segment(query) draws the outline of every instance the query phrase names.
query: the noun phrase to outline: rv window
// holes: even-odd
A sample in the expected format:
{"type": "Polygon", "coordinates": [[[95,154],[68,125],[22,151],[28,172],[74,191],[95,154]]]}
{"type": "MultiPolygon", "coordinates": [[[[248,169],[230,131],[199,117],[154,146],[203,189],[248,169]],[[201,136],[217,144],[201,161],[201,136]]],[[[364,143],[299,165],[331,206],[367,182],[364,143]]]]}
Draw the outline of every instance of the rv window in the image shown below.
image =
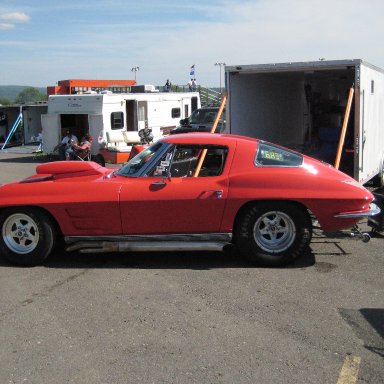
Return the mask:
{"type": "Polygon", "coordinates": [[[191,100],[191,110],[192,112],[196,109],[198,108],[198,98],[196,97],[192,97],[191,100]]]}
{"type": "Polygon", "coordinates": [[[171,114],[172,118],[179,118],[181,116],[181,112],[180,108],[172,108],[171,114]]]}
{"type": "Polygon", "coordinates": [[[111,115],[111,129],[119,129],[124,127],[124,121],[123,116],[124,118],[123,112],[112,112],[111,115]]]}

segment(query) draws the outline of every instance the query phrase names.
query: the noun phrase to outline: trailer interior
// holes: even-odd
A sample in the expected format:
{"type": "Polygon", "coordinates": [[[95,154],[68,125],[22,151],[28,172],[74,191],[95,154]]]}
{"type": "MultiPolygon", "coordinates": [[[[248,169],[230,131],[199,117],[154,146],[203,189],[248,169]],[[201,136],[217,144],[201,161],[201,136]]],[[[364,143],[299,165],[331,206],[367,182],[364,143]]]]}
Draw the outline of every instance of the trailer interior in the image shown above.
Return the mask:
{"type": "Polygon", "coordinates": [[[88,114],[60,114],[61,130],[61,137],[65,136],[68,130],[73,134],[80,140],[84,137],[85,133],[89,132],[88,114]]]}
{"type": "MultiPolygon", "coordinates": [[[[287,70],[267,70],[232,73],[229,79],[232,92],[236,92],[236,98],[229,97],[230,113],[228,119],[231,133],[237,133],[241,130],[242,134],[273,142],[301,152],[329,163],[334,164],[336,156],[350,89],[354,86],[356,75],[356,70],[354,66],[340,68],[287,70]],[[251,106],[244,109],[244,105],[251,106]]],[[[349,116],[343,149],[340,162],[340,169],[353,176],[353,148],[355,124],[358,124],[358,116],[355,116],[354,99],[349,116]]]]}

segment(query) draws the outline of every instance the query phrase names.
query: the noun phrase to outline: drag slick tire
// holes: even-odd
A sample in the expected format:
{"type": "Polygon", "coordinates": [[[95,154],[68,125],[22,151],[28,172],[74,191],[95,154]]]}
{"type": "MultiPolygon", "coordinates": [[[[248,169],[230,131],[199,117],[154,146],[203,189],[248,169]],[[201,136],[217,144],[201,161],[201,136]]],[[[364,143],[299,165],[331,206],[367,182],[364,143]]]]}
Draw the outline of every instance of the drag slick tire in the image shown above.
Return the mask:
{"type": "Polygon", "coordinates": [[[50,217],[42,211],[34,208],[19,207],[4,210],[0,212],[0,228],[1,232],[0,243],[0,253],[6,257],[10,261],[15,264],[26,266],[35,266],[40,264],[48,257],[54,246],[55,238],[54,226],[50,217]]]}
{"type": "Polygon", "coordinates": [[[249,207],[241,213],[237,221],[235,236],[235,242],[241,254],[253,264],[270,267],[278,267],[286,265],[293,262],[296,257],[307,250],[312,236],[312,225],[310,217],[305,209],[292,203],[286,202],[262,202],[249,207]]]}

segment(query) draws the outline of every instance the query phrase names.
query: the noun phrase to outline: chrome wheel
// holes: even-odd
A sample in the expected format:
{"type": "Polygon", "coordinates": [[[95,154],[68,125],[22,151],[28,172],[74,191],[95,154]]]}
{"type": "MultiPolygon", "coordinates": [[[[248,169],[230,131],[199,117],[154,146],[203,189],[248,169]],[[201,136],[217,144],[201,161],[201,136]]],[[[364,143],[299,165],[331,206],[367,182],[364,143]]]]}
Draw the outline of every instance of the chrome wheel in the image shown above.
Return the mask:
{"type": "Polygon", "coordinates": [[[289,248],[293,243],[296,237],[296,228],[292,218],[283,212],[279,211],[270,211],[261,215],[255,223],[253,231],[254,240],[259,247],[263,250],[270,253],[277,253],[282,252],[289,248]]]}
{"type": "Polygon", "coordinates": [[[20,213],[16,213],[9,216],[4,222],[2,226],[2,237],[5,244],[12,252],[19,254],[27,254],[33,251],[37,246],[39,242],[39,230],[35,221],[28,215],[20,213]]]}
{"type": "Polygon", "coordinates": [[[0,210],[0,228],[1,232],[0,241],[0,254],[4,256],[10,261],[18,265],[29,266],[40,265],[49,255],[54,247],[57,233],[57,225],[52,217],[46,212],[41,209],[33,207],[12,207],[0,210]]]}
{"type": "Polygon", "coordinates": [[[293,262],[296,257],[305,253],[308,248],[312,235],[312,225],[310,216],[304,207],[292,202],[276,201],[267,201],[257,203],[244,209],[238,217],[235,224],[235,242],[241,254],[251,262],[255,264],[271,267],[283,266],[293,262]]]}

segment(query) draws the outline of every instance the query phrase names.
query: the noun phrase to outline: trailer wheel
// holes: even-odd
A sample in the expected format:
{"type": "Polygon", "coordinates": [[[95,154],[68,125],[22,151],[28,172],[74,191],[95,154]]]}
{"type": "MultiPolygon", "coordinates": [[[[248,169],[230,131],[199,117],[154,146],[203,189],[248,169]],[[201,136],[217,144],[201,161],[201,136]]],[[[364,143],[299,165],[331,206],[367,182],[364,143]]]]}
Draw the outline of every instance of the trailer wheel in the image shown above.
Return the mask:
{"type": "Polygon", "coordinates": [[[254,205],[243,213],[239,218],[235,236],[235,242],[241,254],[251,262],[262,266],[275,267],[287,265],[308,248],[312,235],[312,226],[310,218],[307,212],[302,208],[289,203],[279,202],[267,202],[254,205]]]}
{"type": "Polygon", "coordinates": [[[41,264],[49,255],[54,247],[55,239],[55,228],[54,224],[48,215],[39,210],[31,208],[4,209],[0,214],[0,228],[1,232],[0,241],[0,253],[13,263],[25,266],[35,266],[41,264]]]}

